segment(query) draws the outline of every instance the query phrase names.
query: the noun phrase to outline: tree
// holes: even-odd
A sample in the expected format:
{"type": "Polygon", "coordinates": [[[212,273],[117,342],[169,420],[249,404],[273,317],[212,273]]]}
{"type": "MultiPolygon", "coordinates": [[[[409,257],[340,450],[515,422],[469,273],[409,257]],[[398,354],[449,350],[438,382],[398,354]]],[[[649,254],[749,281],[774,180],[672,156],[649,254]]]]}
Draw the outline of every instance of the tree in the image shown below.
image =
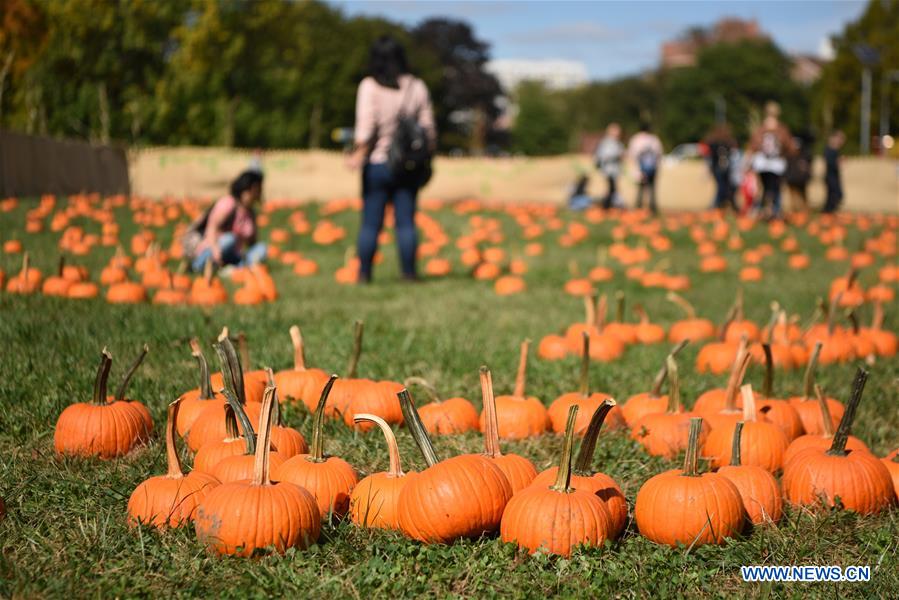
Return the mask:
{"type": "Polygon", "coordinates": [[[558,97],[550,94],[542,84],[535,82],[522,82],[516,91],[518,111],[512,133],[513,150],[529,155],[548,155],[564,153],[570,148],[570,131],[566,124],[563,106],[558,97]]]}

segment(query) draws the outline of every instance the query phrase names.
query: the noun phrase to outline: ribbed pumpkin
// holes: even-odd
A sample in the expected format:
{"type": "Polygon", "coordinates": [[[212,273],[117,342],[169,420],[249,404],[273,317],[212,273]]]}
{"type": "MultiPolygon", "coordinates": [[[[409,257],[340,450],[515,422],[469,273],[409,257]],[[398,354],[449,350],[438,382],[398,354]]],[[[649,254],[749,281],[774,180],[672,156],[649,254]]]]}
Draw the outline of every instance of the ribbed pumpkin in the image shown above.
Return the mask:
{"type": "Polygon", "coordinates": [[[751,360],[745,340],[739,344],[730,370],[730,374],[725,388],[712,388],[699,395],[694,404],[693,411],[702,416],[712,429],[724,423],[735,423],[740,418],[738,392],[751,360]]]}
{"type": "Polygon", "coordinates": [[[884,314],[882,301],[875,301],[874,308],[870,327],[861,329],[861,334],[867,336],[874,345],[879,356],[888,357],[895,356],[899,350],[899,337],[891,331],[886,330],[882,328],[884,314]]]}
{"type": "Polygon", "coordinates": [[[337,376],[331,375],[323,390],[314,414],[312,444],[310,453],[297,455],[287,460],[273,472],[274,478],[279,481],[293,483],[306,489],[312,493],[317,503],[323,518],[340,517],[344,516],[349,508],[350,495],[358,481],[355,469],[347,462],[339,457],[329,456],[324,453],[323,429],[325,414],[325,406],[337,376]]]}
{"type": "Polygon", "coordinates": [[[195,471],[212,474],[214,467],[222,460],[228,457],[242,454],[245,449],[245,443],[238,427],[237,417],[231,405],[226,403],[224,414],[226,435],[221,440],[204,443],[195,453],[193,466],[195,471]]]}
{"type": "Polygon", "coordinates": [[[696,342],[715,337],[716,328],[712,321],[702,318],[697,317],[695,309],[687,300],[673,292],[668,292],[666,298],[670,301],[678,305],[686,314],[686,318],[674,322],[669,329],[668,336],[668,340],[672,343],[679,343],[683,341],[687,341],[696,342]]]}
{"type": "MultiPolygon", "coordinates": [[[[625,322],[625,294],[620,290],[616,292],[616,320],[606,323],[602,329],[602,333],[616,338],[625,344],[633,344],[638,342],[637,333],[637,326],[633,324],[625,322]]],[[[585,411],[579,411],[582,421],[590,417],[584,415],[585,411]]],[[[564,425],[560,425],[559,432],[564,431],[564,425]]],[[[559,420],[564,421],[565,415],[559,420]]]]}
{"type": "Polygon", "coordinates": [[[637,314],[640,321],[635,327],[637,342],[641,344],[653,344],[663,342],[666,338],[666,333],[663,327],[657,324],[651,323],[650,318],[644,307],[640,304],[635,304],[634,311],[637,314]]]}
{"type": "Polygon", "coordinates": [[[485,365],[480,368],[480,379],[485,418],[484,437],[485,450],[484,455],[500,468],[512,487],[512,493],[515,494],[529,485],[537,474],[536,468],[531,461],[517,454],[502,454],[499,445],[499,439],[497,427],[497,412],[491,374],[485,365]]]}
{"type": "MultiPolygon", "coordinates": [[[[653,381],[650,391],[636,394],[627,399],[621,409],[621,414],[628,427],[632,427],[638,420],[647,415],[661,413],[668,409],[669,396],[661,394],[661,389],[668,376],[667,363],[666,359],[653,381]]],[[[688,339],[682,339],[668,354],[674,358],[688,343],[688,339]]]]}
{"type": "Polygon", "coordinates": [[[425,379],[418,377],[408,377],[404,383],[407,388],[413,385],[418,385],[426,390],[431,400],[428,404],[422,405],[418,410],[421,419],[428,433],[432,435],[444,435],[462,433],[479,428],[479,415],[473,404],[467,399],[460,397],[455,397],[444,400],[440,397],[436,389],[425,379]]]}
{"type": "Polygon", "coordinates": [[[269,387],[275,388],[275,400],[273,408],[273,422],[271,434],[272,450],[277,452],[285,460],[299,454],[308,454],[309,448],[303,435],[297,430],[293,428],[284,426],[281,419],[280,399],[277,391],[277,387],[274,383],[274,376],[271,369],[267,369],[269,377],[269,387]]]}
{"type": "MultiPolygon", "coordinates": [[[[575,405],[580,408],[578,420],[575,430],[578,435],[582,435],[586,430],[592,416],[605,399],[612,398],[609,394],[601,392],[591,392],[589,379],[590,353],[591,337],[584,331],[582,338],[581,365],[579,383],[579,391],[562,394],[552,402],[547,412],[551,425],[552,432],[562,433],[566,425],[567,414],[570,407],[575,405]]],[[[620,411],[616,410],[610,416],[609,426],[613,428],[622,428],[623,422],[620,411]]]]}
{"type": "Polygon", "coordinates": [[[895,450],[882,459],[882,461],[887,467],[892,479],[895,493],[899,498],[899,450],[895,450]]]}
{"type": "Polygon", "coordinates": [[[314,410],[321,391],[328,379],[328,375],[323,370],[306,367],[302,334],[298,326],[294,325],[290,327],[289,331],[294,351],[294,368],[280,371],[275,374],[275,381],[280,397],[287,400],[292,399],[302,401],[310,412],[314,410]]]}
{"type": "MultiPolygon", "coordinates": [[[[514,390],[512,395],[502,395],[495,398],[497,411],[497,425],[499,437],[503,439],[521,439],[539,435],[545,432],[549,424],[549,419],[546,408],[538,398],[526,395],[525,389],[527,364],[530,340],[524,340],[520,347],[520,356],[514,390]]],[[[486,429],[486,416],[483,409],[479,418],[479,426],[482,432],[486,429]]]]}
{"type": "MultiPolygon", "coordinates": [[[[139,403],[107,397],[106,391],[109,372],[113,358],[104,347],[95,382],[92,402],[81,402],[70,405],[59,415],[54,432],[54,444],[56,452],[61,455],[94,456],[106,459],[124,455],[136,446],[146,442],[152,430],[152,422],[146,408],[139,403]]],[[[130,375],[123,380],[122,390],[127,384],[130,375]]]]}
{"type": "Polygon", "coordinates": [[[474,538],[498,530],[504,509],[512,495],[511,485],[501,469],[485,456],[477,454],[460,455],[439,462],[430,440],[407,391],[403,390],[399,395],[406,422],[428,466],[406,484],[400,494],[398,508],[400,529],[409,537],[427,543],[450,543],[459,538],[474,538]]]}
{"type": "Polygon", "coordinates": [[[351,520],[357,525],[374,528],[395,529],[399,527],[397,507],[400,492],[410,479],[415,476],[415,472],[403,473],[400,456],[396,439],[388,423],[376,415],[363,414],[355,415],[355,421],[368,421],[376,425],[384,435],[387,444],[389,459],[389,471],[374,473],[360,480],[351,493],[349,512],[351,520]]]}
{"type": "MultiPolygon", "coordinates": [[[[599,434],[605,420],[615,406],[614,399],[606,399],[594,412],[581,444],[570,482],[571,487],[594,494],[606,505],[612,521],[611,538],[617,538],[624,530],[628,516],[627,502],[621,488],[613,478],[601,472],[594,471],[592,467],[593,458],[599,434]]],[[[531,486],[550,486],[558,475],[558,467],[551,467],[537,475],[531,486]]]]}
{"type": "Polygon", "coordinates": [[[762,344],[766,367],[762,393],[761,397],[756,399],[756,404],[760,418],[779,427],[785,435],[788,441],[795,439],[805,432],[800,416],[793,406],[786,400],[773,397],[774,365],[771,344],[762,344]]]}
{"type": "MultiPolygon", "coordinates": [[[[758,420],[755,401],[751,386],[747,384],[742,387],[744,429],[742,433],[742,464],[759,466],[773,473],[782,468],[784,456],[789,441],[777,425],[758,420]]],[[[732,443],[736,423],[729,425],[724,425],[714,428],[708,437],[703,447],[703,455],[711,459],[712,466],[716,468],[728,464],[731,459],[732,443]]]]}
{"type": "Polygon", "coordinates": [[[179,406],[176,426],[179,435],[186,438],[191,427],[203,411],[211,405],[218,405],[223,407],[226,401],[223,395],[213,393],[211,384],[208,364],[203,354],[197,339],[193,337],[190,341],[192,356],[197,360],[199,373],[199,387],[182,394],[179,399],[179,406]]]}
{"type": "MultiPolygon", "coordinates": [[[[664,413],[650,414],[643,417],[636,422],[631,431],[631,437],[639,442],[650,455],[673,458],[687,447],[691,418],[697,415],[692,412],[684,411],[680,401],[679,380],[677,365],[673,357],[669,356],[666,361],[668,368],[669,396],[668,410],[664,413]]],[[[702,422],[703,429],[700,435],[700,443],[704,442],[708,427],[702,422]]]]}
{"type": "Polygon", "coordinates": [[[532,553],[540,551],[569,557],[575,546],[599,546],[613,536],[611,518],[605,504],[589,491],[580,490],[571,486],[572,469],[571,464],[578,406],[573,404],[569,409],[564,443],[555,484],[550,486],[534,485],[516,493],[509,501],[502,516],[500,531],[503,542],[514,543],[532,553]]]}
{"type": "Polygon", "coordinates": [[[197,539],[215,553],[242,556],[249,556],[272,549],[281,555],[290,547],[304,549],[316,542],[320,534],[321,515],[315,500],[307,490],[287,482],[271,483],[269,476],[269,458],[271,415],[274,393],[267,393],[263,398],[260,428],[252,480],[223,484],[211,491],[197,509],[195,523],[197,539]]]}
{"type": "Polygon", "coordinates": [[[204,268],[203,276],[194,280],[189,293],[188,299],[191,304],[203,306],[211,306],[226,303],[228,299],[227,292],[219,279],[214,277],[212,261],[207,261],[204,268]]]}
{"type": "Polygon", "coordinates": [[[822,420],[822,412],[814,395],[815,374],[822,348],[822,342],[816,342],[813,348],[805,371],[803,395],[790,398],[789,401],[798,413],[805,432],[811,435],[820,435],[829,429],[831,430],[837,426],[844,413],[845,409],[842,403],[832,398],[826,398],[830,415],[832,420],[829,427],[826,427],[822,420]]]}
{"type": "Polygon", "coordinates": [[[211,489],[220,484],[213,476],[197,471],[193,471],[185,475],[182,469],[176,446],[176,425],[178,412],[181,401],[177,400],[168,406],[165,436],[166,451],[168,471],[166,475],[154,476],[144,481],[132,492],[127,505],[128,521],[130,525],[147,524],[160,528],[178,527],[193,520],[196,509],[211,489]]]}
{"type": "Polygon", "coordinates": [[[684,469],[664,472],[651,478],[638,491],[635,506],[635,519],[641,534],[655,543],[675,546],[679,544],[691,547],[710,543],[723,544],[726,539],[737,536],[743,529],[745,514],[739,490],[728,478],[716,473],[699,473],[697,469],[700,440],[703,425],[701,417],[695,417],[691,419],[684,469]]]}
{"type": "Polygon", "coordinates": [[[775,477],[767,470],[761,467],[743,463],[741,453],[744,422],[740,421],[734,427],[730,463],[718,469],[718,474],[727,478],[735,485],[740,494],[744,509],[751,523],[756,525],[768,522],[777,522],[783,514],[783,503],[781,489],[775,477]]]}
{"type": "MultiPolygon", "coordinates": [[[[829,449],[832,445],[836,427],[832,425],[833,420],[829,410],[831,406],[821,387],[815,384],[815,391],[818,406],[822,416],[819,420],[824,426],[824,431],[820,434],[808,434],[798,437],[790,443],[784,456],[784,466],[798,454],[810,448],[825,450],[829,449]]],[[[855,451],[869,451],[867,445],[857,437],[849,435],[846,441],[846,450],[855,451]]],[[[840,402],[840,407],[844,406],[840,402]]]]}
{"type": "Polygon", "coordinates": [[[40,289],[43,276],[39,270],[30,266],[30,256],[28,252],[23,252],[22,268],[18,274],[9,278],[6,285],[6,291],[11,293],[24,294],[32,294],[36,292],[40,289]]]}
{"type": "Polygon", "coordinates": [[[822,502],[830,508],[839,502],[843,508],[864,515],[877,513],[892,506],[897,500],[889,470],[879,459],[865,451],[846,449],[846,444],[856,412],[868,375],[864,369],[859,368],[853,384],[852,395],[829,450],[807,449],[795,455],[785,467],[782,483],[786,499],[793,505],[812,506],[822,502]]]}

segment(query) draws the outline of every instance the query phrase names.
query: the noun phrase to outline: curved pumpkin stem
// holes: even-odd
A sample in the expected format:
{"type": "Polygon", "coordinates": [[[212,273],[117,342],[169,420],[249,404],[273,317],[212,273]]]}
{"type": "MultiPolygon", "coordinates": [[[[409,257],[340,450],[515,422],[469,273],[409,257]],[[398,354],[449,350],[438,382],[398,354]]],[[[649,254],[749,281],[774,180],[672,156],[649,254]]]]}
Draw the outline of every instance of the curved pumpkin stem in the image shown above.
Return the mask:
{"type": "Polygon", "coordinates": [[[763,397],[768,398],[772,398],[773,391],[774,369],[773,356],[770,344],[768,343],[763,343],[762,346],[763,352],[765,359],[765,374],[763,382],[763,397]]]}
{"type": "Polygon", "coordinates": [[[836,323],[836,318],[837,308],[844,292],[838,292],[835,296],[827,309],[827,332],[829,336],[833,335],[834,330],[836,323]]]}
{"type": "Polygon", "coordinates": [[[870,328],[873,330],[877,331],[881,330],[884,318],[884,313],[883,306],[882,302],[878,301],[874,303],[874,307],[872,317],[870,328]]]}
{"type": "Polygon", "coordinates": [[[350,379],[356,378],[358,365],[362,350],[364,326],[363,321],[357,320],[354,324],[354,341],[352,353],[350,357],[347,369],[347,378],[350,379]]]}
{"type": "Polygon", "coordinates": [[[144,343],[142,350],[124,376],[117,390],[115,397],[115,401],[121,401],[125,399],[126,391],[132,377],[143,361],[149,350],[148,345],[144,343]]]}
{"type": "Polygon", "coordinates": [[[180,399],[168,404],[167,417],[165,432],[165,438],[167,462],[167,477],[170,479],[178,479],[184,476],[176,446],[176,420],[180,405],[180,399]]]}
{"type": "Polygon", "coordinates": [[[725,410],[732,412],[737,411],[736,401],[736,397],[745,375],[752,357],[750,353],[744,349],[741,353],[739,349],[725,392],[725,410]]]}
{"type": "Polygon", "coordinates": [[[262,406],[260,413],[259,438],[255,450],[255,455],[253,475],[253,485],[270,485],[270,465],[272,418],[272,408],[277,401],[275,397],[275,387],[267,386],[264,391],[262,406]]]}
{"type": "Polygon", "coordinates": [[[755,422],[757,419],[755,397],[750,383],[745,385],[741,386],[740,390],[743,401],[743,420],[746,422],[755,422]]]}
{"type": "Polygon", "coordinates": [[[740,321],[744,321],[744,291],[741,285],[740,287],[737,288],[734,306],[734,316],[735,320],[740,321]]]}
{"type": "Polygon", "coordinates": [[[414,376],[409,376],[404,381],[404,386],[408,388],[414,385],[417,385],[423,388],[427,393],[432,402],[436,402],[438,403],[442,401],[435,387],[428,381],[422,377],[414,376]]]}
{"type": "Polygon", "coordinates": [[[579,475],[589,476],[592,475],[591,466],[599,434],[605,419],[608,414],[617,404],[615,400],[610,398],[604,400],[598,408],[594,411],[587,429],[582,440],[574,468],[574,472],[579,475]]]}
{"type": "Polygon", "coordinates": [[[680,388],[678,367],[674,357],[669,355],[666,359],[668,374],[669,400],[667,413],[671,414],[675,414],[679,412],[680,402],[680,388]]]}
{"type": "Polygon", "coordinates": [[[514,390],[513,396],[520,398],[525,398],[526,376],[530,339],[525,339],[520,346],[520,354],[514,390]]]}
{"type": "Polygon", "coordinates": [[[669,292],[665,295],[667,300],[677,305],[682,310],[683,310],[687,318],[691,320],[696,318],[696,311],[692,304],[683,297],[673,292],[669,292]]]}
{"type": "Polygon", "coordinates": [[[294,370],[299,371],[306,371],[303,338],[299,327],[295,325],[290,327],[289,332],[294,350],[294,370]]]}
{"type": "Polygon", "coordinates": [[[574,432],[578,406],[573,404],[569,409],[568,413],[568,417],[566,425],[565,438],[556,480],[551,489],[561,493],[568,493],[572,491],[570,484],[572,469],[572,455],[574,440],[574,432]]]}
{"type": "Polygon", "coordinates": [[[404,476],[404,472],[402,471],[401,460],[397,442],[394,434],[389,424],[380,417],[372,414],[364,413],[359,413],[354,416],[354,422],[359,423],[364,421],[368,421],[377,425],[383,433],[387,444],[389,457],[389,469],[387,473],[387,477],[400,477],[404,476]]]}
{"type": "Polygon", "coordinates": [[[226,387],[230,387],[240,404],[246,403],[243,369],[240,358],[228,336],[227,328],[224,328],[218,339],[218,343],[214,345],[216,352],[221,363],[223,378],[226,387]]]}
{"type": "Polygon", "coordinates": [[[744,425],[744,421],[739,421],[735,424],[735,428],[733,433],[731,455],[730,466],[741,466],[741,444],[742,432],[744,425]]]}
{"type": "Polygon", "coordinates": [[[485,423],[484,437],[485,451],[485,455],[491,458],[495,458],[501,456],[501,452],[499,447],[498,424],[494,391],[492,381],[492,376],[489,370],[486,366],[481,366],[479,372],[479,376],[482,392],[482,402],[484,407],[485,423]]]}
{"type": "Polygon", "coordinates": [[[238,398],[234,395],[233,390],[225,388],[222,391],[229,406],[232,408],[234,416],[239,423],[240,427],[243,431],[243,437],[245,445],[245,455],[251,455],[255,453],[257,443],[255,430],[248,416],[238,398]]]}
{"type": "Polygon", "coordinates": [[[732,308],[727,315],[722,323],[719,327],[718,333],[718,337],[719,341],[724,341],[726,338],[727,332],[731,324],[734,322],[736,313],[735,309],[732,308]]]}
{"type": "Polygon", "coordinates": [[[839,425],[834,435],[832,444],[827,454],[835,456],[844,456],[848,454],[845,449],[851,430],[857,408],[862,396],[869,372],[859,366],[853,382],[851,396],[839,425]]]}
{"type": "Polygon", "coordinates": [[[267,377],[267,386],[273,388],[273,396],[274,400],[272,410],[272,420],[273,426],[281,426],[282,422],[281,417],[280,402],[278,396],[274,378],[274,371],[269,367],[265,369],[267,377]]]}
{"type": "Polygon", "coordinates": [[[832,416],[825,396],[823,390],[820,385],[815,385],[815,391],[822,417],[822,427],[824,431],[824,437],[829,438],[833,438],[834,434],[832,416]]]}
{"type": "Polygon", "coordinates": [[[107,397],[107,386],[108,378],[112,363],[112,357],[105,346],[101,352],[101,361],[97,371],[93,391],[93,403],[99,405],[105,404],[107,397]]]}
{"type": "Polygon", "coordinates": [[[589,397],[590,393],[589,372],[590,360],[590,337],[588,332],[584,331],[582,333],[582,352],[579,382],[579,389],[582,396],[589,397]]]}
{"type": "MultiPolygon", "coordinates": [[[[658,398],[661,394],[661,389],[668,375],[667,357],[654,379],[649,393],[651,397],[658,398]]],[[[689,344],[689,340],[685,339],[672,348],[667,356],[676,357],[679,352],[689,344]]]]}
{"type": "Polygon", "coordinates": [[[646,325],[650,323],[650,318],[647,312],[641,303],[635,303],[633,308],[633,312],[637,315],[641,325],[646,325]]]}
{"type": "Polygon", "coordinates": [[[683,471],[683,476],[699,476],[698,468],[699,448],[699,439],[701,432],[703,419],[699,417],[690,418],[690,429],[683,471]]]}
{"type": "Polygon", "coordinates": [[[224,412],[226,435],[225,440],[230,441],[238,440],[242,437],[237,423],[237,418],[234,410],[230,404],[226,402],[224,412]]]}
{"type": "Polygon", "coordinates": [[[625,306],[626,300],[624,292],[618,289],[615,294],[616,302],[616,322],[624,322],[625,316],[625,306]]]}
{"type": "Polygon", "coordinates": [[[190,345],[192,354],[197,361],[200,375],[200,382],[199,386],[200,394],[200,399],[205,400],[215,399],[211,387],[210,375],[207,361],[201,349],[199,342],[197,338],[191,338],[190,345]]]}
{"type": "Polygon", "coordinates": [[[585,295],[583,298],[585,313],[585,324],[591,327],[595,327],[596,323],[596,316],[595,297],[591,297],[590,295],[585,295]]]}
{"type": "Polygon", "coordinates": [[[405,422],[419,449],[423,456],[428,467],[436,465],[439,461],[436,454],[431,440],[422,422],[413,402],[408,390],[404,389],[397,393],[399,399],[405,422]]]}
{"type": "Polygon", "coordinates": [[[811,353],[804,376],[804,390],[803,395],[806,400],[811,398],[815,387],[815,374],[823,344],[821,341],[815,343],[815,345],[811,353]]]}
{"type": "Polygon", "coordinates": [[[323,439],[323,431],[325,407],[328,397],[335,381],[339,377],[335,374],[332,374],[323,389],[314,414],[313,423],[313,434],[310,455],[307,460],[314,462],[324,462],[323,439]]]}

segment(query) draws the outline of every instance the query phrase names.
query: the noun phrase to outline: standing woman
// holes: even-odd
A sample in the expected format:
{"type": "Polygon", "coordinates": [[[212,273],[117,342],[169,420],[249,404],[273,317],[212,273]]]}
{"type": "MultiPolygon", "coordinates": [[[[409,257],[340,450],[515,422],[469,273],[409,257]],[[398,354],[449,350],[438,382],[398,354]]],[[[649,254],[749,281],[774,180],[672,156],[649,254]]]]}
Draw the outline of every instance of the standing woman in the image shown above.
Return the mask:
{"type": "Polygon", "coordinates": [[[394,207],[395,227],[403,278],[407,280],[417,280],[416,263],[417,235],[414,221],[418,191],[430,176],[430,168],[405,171],[402,165],[416,161],[403,159],[403,152],[415,152],[416,134],[421,136],[418,150],[429,157],[435,146],[434,118],[428,90],[423,82],[409,73],[405,51],[401,44],[389,36],[382,36],[371,46],[369,74],[359,84],[356,103],[355,148],[347,161],[351,168],[362,168],[362,192],[363,198],[362,221],[356,249],[360,260],[359,283],[369,283],[372,276],[372,262],[377,249],[379,234],[382,228],[387,204],[392,202],[394,207]]]}

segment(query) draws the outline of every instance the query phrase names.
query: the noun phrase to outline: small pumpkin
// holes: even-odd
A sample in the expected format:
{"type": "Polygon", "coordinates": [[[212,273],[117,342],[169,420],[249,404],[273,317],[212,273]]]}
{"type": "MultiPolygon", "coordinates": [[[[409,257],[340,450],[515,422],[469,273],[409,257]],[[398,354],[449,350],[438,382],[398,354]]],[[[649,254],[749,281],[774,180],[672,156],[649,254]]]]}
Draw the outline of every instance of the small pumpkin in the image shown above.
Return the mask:
{"type": "Polygon", "coordinates": [[[291,483],[271,483],[269,474],[271,412],[274,396],[273,390],[263,396],[260,427],[252,480],[223,484],[211,491],[197,509],[195,527],[198,540],[216,554],[249,556],[272,549],[281,555],[290,547],[304,549],[317,541],[321,527],[321,515],[314,499],[308,491],[291,483]]]}
{"type": "Polygon", "coordinates": [[[431,402],[421,406],[418,410],[421,419],[428,433],[432,435],[444,435],[462,433],[479,428],[479,415],[473,404],[467,399],[460,397],[455,397],[444,400],[440,398],[435,388],[425,379],[418,377],[408,377],[404,383],[407,389],[415,384],[425,389],[431,398],[431,402]]]}
{"type": "MultiPolygon", "coordinates": [[[[661,388],[668,377],[667,358],[653,381],[650,391],[636,394],[627,399],[621,409],[621,415],[628,427],[633,427],[639,419],[649,414],[663,413],[668,409],[669,397],[661,394],[661,388]]],[[[689,339],[683,339],[670,351],[669,355],[674,357],[689,343],[689,339]]]]}
{"type": "Polygon", "coordinates": [[[669,329],[668,340],[673,343],[679,343],[686,340],[696,342],[715,337],[716,326],[710,320],[697,317],[695,309],[685,298],[673,292],[668,292],[666,298],[677,305],[684,311],[686,318],[674,322],[669,329]]]}
{"type": "Polygon", "coordinates": [[[745,514],[739,490],[728,478],[716,473],[699,473],[697,469],[700,441],[703,425],[701,417],[693,417],[690,422],[689,440],[683,469],[664,472],[649,479],[638,491],[635,506],[635,518],[640,534],[656,543],[672,546],[685,545],[692,547],[711,543],[720,544],[742,532],[745,514]]]}
{"type": "Polygon", "coordinates": [[[537,474],[536,468],[531,461],[517,454],[504,454],[500,451],[497,418],[497,410],[493,388],[491,373],[486,366],[482,366],[479,375],[481,385],[485,419],[484,433],[485,455],[499,467],[510,483],[513,495],[528,486],[537,474]]]}
{"type": "Polygon", "coordinates": [[[219,481],[213,476],[197,471],[184,474],[180,462],[176,445],[176,423],[181,399],[170,404],[168,408],[165,435],[166,452],[168,469],[166,475],[154,476],[140,483],[132,493],[127,504],[128,521],[129,525],[148,524],[159,528],[178,527],[193,520],[196,509],[211,489],[219,485],[219,481]]]}
{"type": "Polygon", "coordinates": [[[786,499],[793,505],[812,506],[822,502],[829,507],[834,507],[838,501],[843,508],[863,515],[874,514],[891,507],[897,500],[889,470],[879,459],[865,451],[847,449],[846,445],[868,375],[867,371],[859,367],[853,384],[852,394],[829,449],[809,448],[798,453],[786,464],[782,483],[786,499]]]}
{"type": "MultiPolygon", "coordinates": [[[[819,434],[806,434],[798,437],[790,443],[784,456],[784,466],[795,456],[804,450],[811,448],[826,450],[831,446],[837,425],[834,425],[831,413],[830,399],[825,397],[823,390],[820,386],[815,385],[816,402],[821,414],[820,422],[823,423],[823,431],[819,434]]],[[[849,435],[846,442],[846,450],[870,451],[865,443],[857,437],[849,435]]]]}
{"type": "Polygon", "coordinates": [[[635,327],[635,331],[637,342],[643,344],[653,344],[661,342],[666,339],[666,332],[662,326],[650,322],[650,318],[644,307],[637,303],[634,307],[634,312],[637,314],[640,321],[635,327]]]}
{"type": "Polygon", "coordinates": [[[828,427],[822,421],[822,412],[814,395],[815,375],[823,344],[819,340],[814,346],[807,364],[804,379],[803,395],[790,398],[789,401],[799,416],[804,432],[811,435],[820,435],[836,427],[845,412],[845,408],[841,402],[832,398],[827,398],[828,410],[832,420],[828,427]]]}
{"type": "Polygon", "coordinates": [[[765,358],[765,375],[761,397],[756,399],[756,403],[759,413],[763,420],[779,427],[784,433],[789,442],[805,432],[800,416],[794,407],[786,400],[775,398],[773,394],[774,370],[774,363],[771,344],[763,342],[762,346],[765,358]]]}
{"type": "Polygon", "coordinates": [[[895,450],[882,459],[882,461],[887,467],[892,479],[895,492],[898,498],[899,496],[899,450],[895,450]]]}
{"type": "MultiPolygon", "coordinates": [[[[545,432],[549,424],[549,419],[546,408],[538,398],[526,395],[525,389],[527,364],[530,340],[525,340],[521,343],[518,368],[513,395],[502,395],[495,398],[497,414],[497,426],[499,437],[503,439],[521,439],[538,435],[545,432]]],[[[479,418],[479,426],[482,432],[486,431],[486,415],[483,409],[479,418]]]]}
{"type": "Polygon", "coordinates": [[[294,368],[280,371],[275,374],[275,383],[282,398],[302,401],[311,413],[315,408],[316,402],[329,376],[320,369],[306,367],[303,338],[299,327],[293,324],[289,331],[294,351],[294,368]]]}
{"type": "Polygon", "coordinates": [[[741,454],[743,421],[739,421],[734,427],[730,463],[718,469],[718,474],[727,478],[735,485],[740,494],[744,509],[751,523],[757,525],[768,522],[778,522],[783,515],[783,503],[781,489],[775,477],[767,470],[759,466],[743,463],[741,454]]]}
{"type": "Polygon", "coordinates": [[[516,493],[509,501],[502,516],[500,534],[503,541],[516,544],[532,553],[542,549],[551,554],[570,556],[572,549],[578,545],[599,546],[612,537],[612,522],[607,507],[594,494],[571,487],[572,470],[571,466],[576,417],[579,409],[578,405],[571,405],[569,409],[565,439],[555,484],[551,486],[535,485],[516,493]]]}
{"type": "Polygon", "coordinates": [[[391,529],[398,529],[399,525],[397,511],[397,504],[401,490],[415,473],[403,473],[400,455],[396,439],[388,423],[376,415],[363,414],[355,415],[354,421],[368,421],[375,424],[382,431],[387,444],[389,459],[389,469],[385,472],[374,473],[360,480],[351,493],[349,513],[351,519],[355,524],[365,527],[391,529]]]}
{"type": "Polygon", "coordinates": [[[190,341],[191,352],[198,364],[199,376],[199,387],[182,394],[179,398],[179,408],[177,412],[177,418],[176,427],[179,435],[187,438],[190,428],[204,410],[213,403],[223,406],[227,400],[220,394],[215,394],[212,390],[210,379],[208,364],[202,352],[199,341],[193,337],[190,341]]]}

